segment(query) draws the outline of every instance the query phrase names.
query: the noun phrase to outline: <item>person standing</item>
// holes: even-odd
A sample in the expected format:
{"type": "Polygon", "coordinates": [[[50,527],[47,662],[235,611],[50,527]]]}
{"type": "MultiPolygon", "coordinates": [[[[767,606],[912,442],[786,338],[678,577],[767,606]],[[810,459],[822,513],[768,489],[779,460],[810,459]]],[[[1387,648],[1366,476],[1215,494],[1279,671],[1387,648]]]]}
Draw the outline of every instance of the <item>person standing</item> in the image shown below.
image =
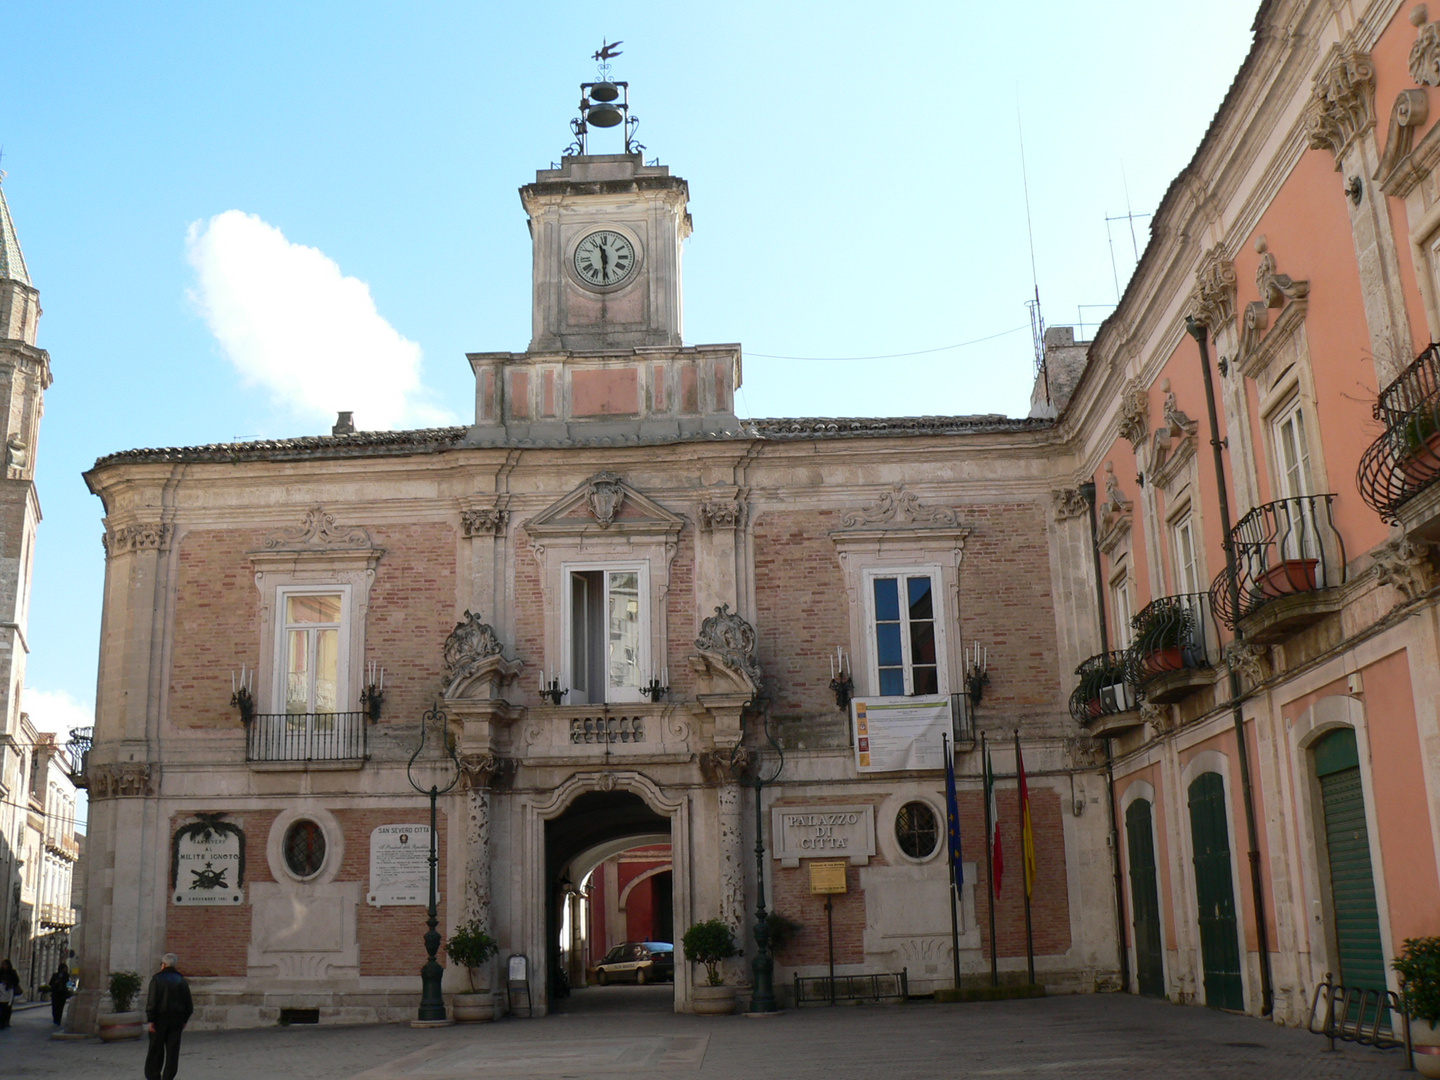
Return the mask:
{"type": "Polygon", "coordinates": [[[178,1057],[183,1030],[194,1010],[188,983],[177,969],[178,957],[173,953],[166,953],[162,958],[160,971],[152,978],[148,989],[146,1009],[149,1032],[149,1046],[145,1066],[145,1080],[174,1080],[178,1069],[178,1057]]]}
{"type": "Polygon", "coordinates": [[[70,973],[67,965],[62,962],[50,979],[48,984],[50,992],[53,1023],[58,1026],[62,1023],[64,1008],[70,994],[69,982],[70,973]]]}
{"type": "Polygon", "coordinates": [[[0,960],[0,1029],[6,1028],[10,1026],[14,1000],[20,989],[21,983],[18,975],[9,959],[0,960]]]}

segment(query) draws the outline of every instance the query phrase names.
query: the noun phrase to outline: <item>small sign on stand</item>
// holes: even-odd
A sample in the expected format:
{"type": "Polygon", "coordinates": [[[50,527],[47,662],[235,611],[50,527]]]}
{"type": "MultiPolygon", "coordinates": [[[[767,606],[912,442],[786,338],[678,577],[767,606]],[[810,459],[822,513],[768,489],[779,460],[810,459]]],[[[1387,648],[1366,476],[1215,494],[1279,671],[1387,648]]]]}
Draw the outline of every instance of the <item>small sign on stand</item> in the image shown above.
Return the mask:
{"type": "Polygon", "coordinates": [[[507,979],[509,1010],[512,1015],[517,1015],[516,996],[524,998],[525,1018],[531,1017],[532,1009],[528,978],[528,960],[522,953],[509,956],[507,963],[507,979]]]}
{"type": "Polygon", "coordinates": [[[836,991],[834,966],[833,917],[833,895],[848,893],[847,869],[849,864],[848,860],[832,861],[820,861],[812,860],[807,863],[809,870],[811,895],[825,895],[826,901],[828,952],[829,962],[829,990],[830,1002],[833,1006],[836,1001],[836,991]]]}

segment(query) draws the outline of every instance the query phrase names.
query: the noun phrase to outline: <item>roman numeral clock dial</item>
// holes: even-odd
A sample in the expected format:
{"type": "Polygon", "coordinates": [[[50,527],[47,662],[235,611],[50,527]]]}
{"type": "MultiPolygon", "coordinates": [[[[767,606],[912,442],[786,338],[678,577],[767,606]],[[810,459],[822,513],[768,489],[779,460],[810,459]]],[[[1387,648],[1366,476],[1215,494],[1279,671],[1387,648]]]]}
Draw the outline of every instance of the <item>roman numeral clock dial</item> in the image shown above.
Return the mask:
{"type": "Polygon", "coordinates": [[[612,230],[598,230],[585,236],[576,247],[573,258],[574,270],[581,282],[595,288],[609,288],[625,283],[633,276],[638,262],[634,245],[626,236],[612,230]]]}

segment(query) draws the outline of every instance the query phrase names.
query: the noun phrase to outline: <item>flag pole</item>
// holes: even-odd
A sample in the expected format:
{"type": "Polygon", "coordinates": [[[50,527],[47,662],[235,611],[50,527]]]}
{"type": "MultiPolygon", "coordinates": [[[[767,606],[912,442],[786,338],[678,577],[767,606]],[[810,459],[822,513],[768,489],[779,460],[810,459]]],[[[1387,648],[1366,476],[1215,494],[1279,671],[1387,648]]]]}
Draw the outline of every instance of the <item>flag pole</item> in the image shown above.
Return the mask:
{"type": "Polygon", "coordinates": [[[987,899],[991,961],[991,974],[992,986],[998,986],[998,957],[995,920],[995,899],[996,895],[992,846],[994,824],[991,818],[991,789],[993,781],[985,733],[981,731],[982,767],[984,778],[985,828],[987,899]]]}
{"type": "Polygon", "coordinates": [[[1018,727],[1014,733],[1019,792],[1021,836],[1021,858],[1024,889],[1024,904],[1026,935],[1028,980],[1031,985],[1035,984],[1034,952],[1031,909],[1033,832],[1029,827],[1028,789],[1025,776],[1020,746],[1018,727]]]}
{"type": "Polygon", "coordinates": [[[947,735],[942,732],[942,745],[945,757],[947,774],[947,819],[954,815],[955,821],[947,820],[947,849],[949,854],[951,903],[952,961],[954,988],[958,991],[961,986],[959,951],[958,904],[960,900],[957,882],[953,836],[958,828],[958,810],[953,769],[953,758],[947,735]]]}

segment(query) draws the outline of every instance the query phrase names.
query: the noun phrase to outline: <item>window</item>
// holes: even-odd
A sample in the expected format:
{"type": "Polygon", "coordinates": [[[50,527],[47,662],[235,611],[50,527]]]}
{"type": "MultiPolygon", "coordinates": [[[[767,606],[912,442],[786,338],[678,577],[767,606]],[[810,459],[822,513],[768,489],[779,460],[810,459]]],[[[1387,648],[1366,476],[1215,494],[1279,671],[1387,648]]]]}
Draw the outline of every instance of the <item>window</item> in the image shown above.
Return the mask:
{"type": "Polygon", "coordinates": [[[643,566],[624,567],[589,569],[569,569],[566,599],[568,638],[567,649],[569,702],[574,703],[640,702],[642,688],[654,674],[648,669],[648,590],[643,566]]]}
{"type": "Polygon", "coordinates": [[[1193,594],[1201,591],[1199,570],[1196,555],[1196,543],[1193,514],[1187,509],[1172,527],[1175,563],[1175,584],[1180,594],[1193,594]]]}
{"type": "Polygon", "coordinates": [[[895,572],[876,571],[867,573],[872,665],[877,695],[884,697],[940,694],[948,692],[947,680],[939,658],[943,653],[943,625],[939,616],[943,608],[937,598],[939,574],[929,567],[919,571],[895,572]]]}
{"type": "Polygon", "coordinates": [[[1275,433],[1277,465],[1279,471],[1277,496],[1281,498],[1296,498],[1313,493],[1305,419],[1302,405],[1297,401],[1281,412],[1275,423],[1275,433]]]}
{"type": "Polygon", "coordinates": [[[287,869],[298,878],[312,878],[323,868],[326,851],[326,843],[323,829],[315,821],[303,819],[293,823],[286,831],[283,841],[283,855],[287,869]]]}
{"type": "Polygon", "coordinates": [[[312,593],[290,593],[284,596],[283,667],[284,710],[288,715],[340,712],[340,645],[343,598],[340,594],[312,593]]]}
{"type": "Polygon", "coordinates": [[[1132,630],[1131,619],[1133,614],[1129,582],[1128,560],[1121,558],[1115,565],[1110,581],[1111,611],[1113,622],[1113,636],[1111,646],[1113,650],[1124,650],[1130,645],[1132,630]]]}
{"type": "Polygon", "coordinates": [[[940,832],[937,816],[932,808],[926,803],[912,800],[901,807],[895,820],[895,835],[901,851],[913,859],[925,859],[934,854],[938,844],[940,832]]]}

